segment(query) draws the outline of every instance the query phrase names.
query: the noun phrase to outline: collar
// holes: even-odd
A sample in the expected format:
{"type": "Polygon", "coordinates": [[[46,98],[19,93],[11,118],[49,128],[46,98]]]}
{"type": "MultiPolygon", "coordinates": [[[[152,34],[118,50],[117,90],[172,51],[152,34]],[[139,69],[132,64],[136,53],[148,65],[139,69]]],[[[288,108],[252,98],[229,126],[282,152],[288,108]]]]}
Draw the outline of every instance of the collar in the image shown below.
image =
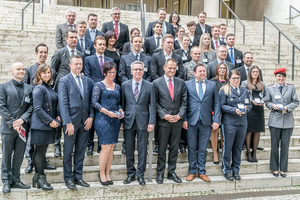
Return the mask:
{"type": "Polygon", "coordinates": [[[16,86],[21,86],[21,87],[25,84],[23,82],[19,82],[13,79],[12,80],[13,84],[16,86]]]}
{"type": "Polygon", "coordinates": [[[96,28],[94,29],[88,28],[89,30],[89,32],[91,32],[95,31],[96,34],[96,28]]]}
{"type": "Polygon", "coordinates": [[[119,27],[120,23],[121,22],[117,22],[113,21],[113,25],[115,25],[117,23],[119,27]]]}
{"type": "Polygon", "coordinates": [[[138,54],[133,53],[135,52],[134,51],[131,52],[135,55],[134,56],[138,55],[139,58],[141,53],[140,51],[138,54]]]}
{"type": "Polygon", "coordinates": [[[163,36],[158,36],[155,34],[154,33],[155,40],[157,36],[158,37],[161,38],[163,36]]]}
{"type": "Polygon", "coordinates": [[[279,88],[280,86],[284,87],[285,83],[284,83],[281,85],[280,85],[276,82],[277,87],[279,88]]]}
{"type": "Polygon", "coordinates": [[[172,57],[172,50],[169,56],[167,54],[163,49],[164,56],[167,57],[172,57]]]}
{"type": "Polygon", "coordinates": [[[205,79],[201,81],[197,80],[197,78],[195,78],[196,83],[200,82],[201,83],[206,83],[206,77],[205,79]]]}
{"type": "Polygon", "coordinates": [[[200,27],[205,28],[205,23],[203,27],[201,24],[202,23],[199,23],[200,27]]]}
{"type": "Polygon", "coordinates": [[[36,62],[37,67],[41,66],[40,65],[40,63],[36,62]]]}
{"type": "MultiPolygon", "coordinates": [[[[76,81],[76,77],[77,77],[74,73],[70,72],[76,81]]],[[[81,75],[78,76],[81,78],[81,75]]]]}
{"type": "Polygon", "coordinates": [[[250,67],[248,68],[245,64],[244,66],[246,70],[249,69],[250,69],[250,67]]]}
{"type": "MultiPolygon", "coordinates": [[[[167,83],[169,80],[169,79],[164,73],[164,78],[167,83]]],[[[171,78],[172,83],[174,83],[174,77],[171,78]]]]}
{"type": "Polygon", "coordinates": [[[75,27],[75,26],[74,22],[73,24],[71,24],[67,22],[68,27],[70,25],[71,25],[75,27]]]}
{"type": "Polygon", "coordinates": [[[194,64],[194,66],[198,64],[202,64],[200,61],[200,59],[198,63],[196,63],[192,60],[190,61],[193,66],[194,64]]]}
{"type": "Polygon", "coordinates": [[[222,62],[226,64],[224,59],[223,61],[218,58],[217,57],[218,64],[222,62]]]}
{"type": "Polygon", "coordinates": [[[77,34],[78,41],[81,39],[83,39],[84,42],[85,40],[85,36],[82,37],[84,38],[82,38],[77,34]]]}
{"type": "Polygon", "coordinates": [[[69,52],[71,52],[71,50],[74,50],[76,53],[76,48],[72,49],[71,48],[67,45],[66,45],[68,49],[69,52]]]}
{"type": "Polygon", "coordinates": [[[139,83],[139,86],[141,86],[142,80],[144,79],[142,79],[138,82],[135,81],[133,77],[132,79],[133,83],[134,86],[136,83],[139,83]]]}
{"type": "Polygon", "coordinates": [[[228,49],[232,48],[234,51],[234,46],[231,47],[227,45],[226,48],[227,46],[227,50],[228,49]]]}
{"type": "Polygon", "coordinates": [[[235,87],[230,84],[230,86],[234,89],[238,89],[239,91],[239,86],[237,87],[235,87]]]}
{"type": "Polygon", "coordinates": [[[101,55],[97,53],[96,54],[97,58],[99,58],[99,56],[103,56],[102,57],[104,60],[104,53],[101,55]]]}

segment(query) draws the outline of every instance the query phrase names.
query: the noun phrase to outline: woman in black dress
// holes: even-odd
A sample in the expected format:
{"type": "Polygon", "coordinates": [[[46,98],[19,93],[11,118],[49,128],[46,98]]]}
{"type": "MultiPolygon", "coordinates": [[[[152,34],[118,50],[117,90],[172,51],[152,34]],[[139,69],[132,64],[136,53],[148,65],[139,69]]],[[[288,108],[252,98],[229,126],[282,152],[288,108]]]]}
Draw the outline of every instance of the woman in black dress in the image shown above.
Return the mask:
{"type": "Polygon", "coordinates": [[[35,168],[35,174],[32,181],[33,187],[42,188],[42,190],[53,190],[52,186],[48,183],[47,184],[46,176],[44,172],[45,154],[47,150],[49,144],[53,144],[55,141],[55,130],[60,124],[61,120],[57,113],[58,98],[56,93],[54,91],[50,86],[52,82],[52,71],[49,66],[44,64],[45,65],[40,65],[37,69],[34,81],[35,87],[33,91],[33,112],[31,118],[31,127],[31,143],[36,146],[33,155],[33,160],[35,168]]]}
{"type": "Polygon", "coordinates": [[[180,17],[177,12],[174,12],[170,14],[169,19],[169,24],[170,22],[173,26],[173,29],[175,33],[177,29],[177,28],[181,26],[180,24],[179,26],[180,18],[180,17]]]}
{"type": "Polygon", "coordinates": [[[247,80],[243,81],[241,86],[247,89],[248,89],[250,100],[253,105],[251,111],[247,113],[247,117],[248,125],[246,137],[247,158],[248,162],[258,162],[256,155],[257,147],[259,142],[260,136],[260,132],[265,132],[264,106],[264,101],[262,100],[266,95],[266,88],[265,84],[261,81],[261,78],[259,74],[259,69],[257,66],[254,66],[250,67],[248,76],[247,80]],[[252,152],[250,152],[250,148],[251,136],[252,133],[254,133],[253,141],[253,145],[252,152]]]}

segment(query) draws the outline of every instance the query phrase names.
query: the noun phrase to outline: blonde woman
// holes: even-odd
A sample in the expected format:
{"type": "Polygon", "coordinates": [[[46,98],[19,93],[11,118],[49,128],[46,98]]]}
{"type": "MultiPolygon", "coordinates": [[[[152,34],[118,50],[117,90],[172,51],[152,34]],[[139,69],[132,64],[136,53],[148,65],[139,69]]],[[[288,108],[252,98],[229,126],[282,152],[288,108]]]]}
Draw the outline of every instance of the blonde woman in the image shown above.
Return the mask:
{"type": "Polygon", "coordinates": [[[200,39],[200,44],[199,46],[201,50],[201,55],[200,62],[208,64],[210,62],[212,62],[217,59],[216,51],[211,48],[211,39],[209,34],[207,33],[203,33],[200,39]]]}

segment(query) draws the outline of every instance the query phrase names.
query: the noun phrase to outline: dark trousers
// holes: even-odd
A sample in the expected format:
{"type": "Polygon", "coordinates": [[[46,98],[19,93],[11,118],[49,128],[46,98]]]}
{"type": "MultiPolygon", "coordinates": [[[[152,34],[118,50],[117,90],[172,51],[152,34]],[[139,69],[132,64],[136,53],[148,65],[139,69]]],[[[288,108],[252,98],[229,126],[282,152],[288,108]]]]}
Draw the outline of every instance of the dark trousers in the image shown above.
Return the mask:
{"type": "MultiPolygon", "coordinates": [[[[84,158],[86,149],[88,144],[89,132],[84,129],[84,124],[81,123],[78,127],[74,127],[74,134],[69,136],[68,133],[64,135],[64,145],[63,158],[63,162],[64,182],[68,181],[72,179],[78,180],[82,179],[83,165],[84,158]],[[73,157],[74,166],[74,170],[72,170],[72,158],[71,154],[73,150],[75,144],[74,159],[73,157]]],[[[64,133],[65,133],[66,127],[65,125],[64,128],[64,133]]]]}
{"type": "Polygon", "coordinates": [[[223,138],[224,142],[223,145],[222,166],[223,174],[230,173],[232,169],[233,173],[238,173],[241,162],[241,158],[242,148],[246,134],[247,129],[247,125],[235,125],[223,124],[223,138]],[[232,158],[232,164],[231,161],[231,156],[232,158]],[[230,164],[231,162],[231,166],[230,168],[230,164]]]}
{"type": "Polygon", "coordinates": [[[1,173],[1,177],[3,184],[11,184],[14,182],[19,182],[20,180],[20,170],[22,163],[24,155],[26,144],[19,136],[17,132],[13,133],[5,134],[1,134],[2,146],[2,154],[1,173]]]}
{"type": "MultiPolygon", "coordinates": [[[[89,131],[89,132],[88,147],[93,149],[94,147],[94,134],[95,136],[94,126],[92,126],[92,127],[89,131]]],[[[100,146],[99,141],[98,139],[98,146],[100,146]]]]}
{"type": "Polygon", "coordinates": [[[61,147],[60,143],[61,139],[62,129],[63,128],[60,127],[56,128],[55,141],[54,146],[55,148],[59,148],[61,151],[61,147]]]}
{"type": "MultiPolygon", "coordinates": [[[[159,130],[158,132],[158,128],[157,124],[154,128],[154,133],[155,145],[158,145],[159,143],[158,134],[159,130]]],[[[156,119],[156,125],[158,121],[156,119]]]]}
{"type": "Polygon", "coordinates": [[[31,131],[29,131],[27,135],[27,139],[25,153],[25,158],[28,160],[28,164],[32,164],[33,161],[32,161],[34,149],[34,145],[31,144],[31,131]]]}
{"type": "Polygon", "coordinates": [[[157,174],[162,175],[164,174],[166,162],[166,150],[169,143],[170,146],[168,161],[168,173],[171,174],[175,172],[178,153],[178,149],[181,133],[181,128],[183,121],[179,121],[175,123],[167,123],[166,126],[159,126],[158,129],[158,153],[157,170],[157,174]]]}
{"type": "Polygon", "coordinates": [[[126,129],[123,131],[127,133],[125,134],[126,148],[126,157],[127,175],[129,176],[133,176],[137,175],[138,178],[143,178],[146,170],[147,158],[147,148],[148,138],[149,134],[147,130],[140,130],[137,125],[136,120],[135,120],[131,128],[132,129],[126,129]],[[135,145],[135,138],[137,134],[137,140],[138,160],[137,171],[136,173],[136,169],[134,166],[135,161],[134,157],[135,145]]]}
{"type": "Polygon", "coordinates": [[[271,136],[271,146],[270,165],[270,170],[274,171],[278,171],[280,165],[280,172],[287,172],[288,170],[288,160],[289,146],[290,140],[293,130],[293,128],[289,128],[285,129],[279,128],[269,127],[271,136]],[[281,147],[280,156],[280,164],[279,163],[279,155],[278,151],[279,147],[279,142],[280,144],[280,149],[281,147]]]}
{"type": "Polygon", "coordinates": [[[208,143],[210,139],[211,133],[211,127],[209,126],[203,126],[202,121],[198,121],[195,126],[189,125],[188,128],[188,152],[189,170],[189,174],[196,174],[197,170],[197,162],[198,164],[198,174],[205,174],[206,172],[205,168],[206,162],[206,151],[208,143]]]}
{"type": "Polygon", "coordinates": [[[181,148],[186,148],[188,141],[188,134],[186,129],[182,128],[181,136],[179,144],[180,149],[181,148]]]}

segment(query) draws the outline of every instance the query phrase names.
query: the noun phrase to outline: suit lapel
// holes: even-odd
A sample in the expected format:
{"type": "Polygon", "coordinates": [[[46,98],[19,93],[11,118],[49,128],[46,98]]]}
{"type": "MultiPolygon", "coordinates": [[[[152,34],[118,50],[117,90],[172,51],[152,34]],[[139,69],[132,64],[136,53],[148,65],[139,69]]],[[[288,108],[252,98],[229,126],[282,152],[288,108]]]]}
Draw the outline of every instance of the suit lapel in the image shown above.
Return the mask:
{"type": "Polygon", "coordinates": [[[178,81],[175,80],[175,77],[173,77],[174,86],[173,84],[174,92],[173,101],[177,100],[176,99],[176,97],[178,85],[179,84],[178,81]]]}
{"type": "Polygon", "coordinates": [[[81,97],[82,95],[78,86],[72,74],[70,72],[69,77],[69,79],[76,89],[77,91],[80,95],[81,97]]]}
{"type": "Polygon", "coordinates": [[[138,98],[137,102],[138,102],[144,90],[145,84],[143,80],[142,80],[141,84],[141,88],[140,89],[138,98]]]}
{"type": "MultiPolygon", "coordinates": [[[[70,58],[70,54],[67,47],[65,47],[65,51],[66,57],[69,61],[70,58]]],[[[77,50],[77,49],[76,48],[76,50],[77,50]]]]}
{"type": "Polygon", "coordinates": [[[161,82],[162,88],[164,88],[165,91],[168,95],[169,98],[172,102],[172,99],[169,91],[168,86],[165,80],[164,75],[162,78],[161,76],[161,80],[162,84],[161,82]]]}
{"type": "Polygon", "coordinates": [[[193,86],[192,84],[192,91],[193,89],[192,94],[195,94],[197,98],[199,101],[200,102],[201,102],[200,98],[197,92],[196,86],[196,82],[194,78],[192,82],[193,86]]]}
{"type": "Polygon", "coordinates": [[[203,102],[203,100],[207,95],[209,90],[210,91],[211,90],[210,85],[207,81],[206,79],[205,82],[206,87],[205,92],[202,99],[203,102]]]}
{"type": "Polygon", "coordinates": [[[133,52],[130,52],[128,55],[131,61],[132,59],[133,62],[136,61],[135,59],[136,59],[134,56],[133,52]]]}
{"type": "MultiPolygon", "coordinates": [[[[100,66],[100,64],[96,54],[94,54],[94,63],[97,63],[95,64],[96,72],[98,72],[102,77],[100,66]]],[[[104,58],[105,60],[105,57],[104,58]]]]}
{"type": "Polygon", "coordinates": [[[83,90],[84,95],[83,98],[84,100],[84,97],[88,97],[88,90],[89,92],[87,80],[85,76],[81,75],[83,86],[84,92],[83,90]]]}
{"type": "Polygon", "coordinates": [[[152,42],[155,48],[154,49],[155,51],[157,44],[156,45],[155,34],[154,36],[153,34],[152,39],[153,37],[152,42]]]}
{"type": "Polygon", "coordinates": [[[12,81],[12,79],[9,84],[12,89],[12,93],[13,92],[15,97],[18,103],[19,101],[18,94],[16,89],[12,81]]]}
{"type": "Polygon", "coordinates": [[[68,22],[64,23],[64,27],[67,32],[69,29],[69,27],[67,23],[68,22]]]}

